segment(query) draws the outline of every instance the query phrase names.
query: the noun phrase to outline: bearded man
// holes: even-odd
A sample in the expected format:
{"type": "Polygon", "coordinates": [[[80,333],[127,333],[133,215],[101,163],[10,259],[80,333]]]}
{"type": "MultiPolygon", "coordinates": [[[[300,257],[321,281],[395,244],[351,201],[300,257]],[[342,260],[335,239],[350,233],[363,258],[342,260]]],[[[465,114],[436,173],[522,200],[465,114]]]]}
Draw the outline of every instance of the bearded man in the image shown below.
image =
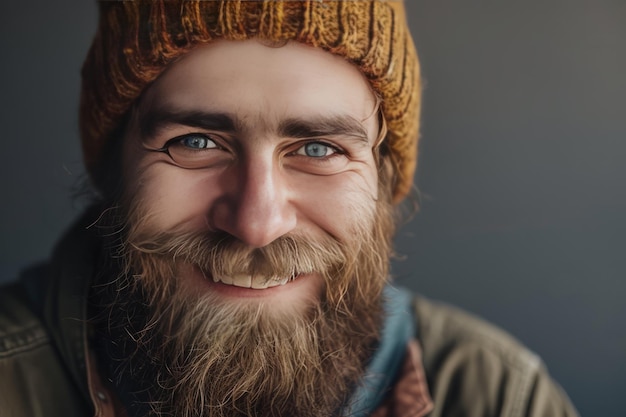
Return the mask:
{"type": "Polygon", "coordinates": [[[388,274],[396,206],[410,191],[416,160],[420,98],[419,65],[400,1],[151,1],[101,2],[99,28],[83,68],[81,132],[86,166],[101,197],[61,241],[50,264],[30,269],[18,283],[4,289],[0,306],[2,392],[0,407],[3,416],[473,416],[532,416],[575,415],[572,406],[535,357],[502,332],[462,313],[390,287],[388,274]]]}

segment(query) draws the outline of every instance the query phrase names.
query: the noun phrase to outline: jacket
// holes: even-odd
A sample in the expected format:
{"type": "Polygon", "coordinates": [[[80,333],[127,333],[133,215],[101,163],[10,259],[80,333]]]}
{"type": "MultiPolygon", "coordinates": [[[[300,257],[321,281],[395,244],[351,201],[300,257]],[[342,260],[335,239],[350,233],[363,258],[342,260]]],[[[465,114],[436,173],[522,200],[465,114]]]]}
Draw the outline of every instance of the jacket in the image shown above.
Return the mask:
{"type": "MultiPolygon", "coordinates": [[[[19,281],[0,289],[0,417],[75,417],[115,415],[115,400],[98,381],[88,344],[87,295],[100,242],[95,232],[89,230],[83,221],[72,229],[55,250],[51,263],[37,266],[25,272],[19,281]]],[[[481,320],[457,309],[414,295],[412,306],[416,325],[413,339],[408,345],[402,367],[385,399],[370,415],[377,417],[505,416],[509,417],[578,416],[566,395],[550,377],[539,359],[504,332],[481,320]]]]}

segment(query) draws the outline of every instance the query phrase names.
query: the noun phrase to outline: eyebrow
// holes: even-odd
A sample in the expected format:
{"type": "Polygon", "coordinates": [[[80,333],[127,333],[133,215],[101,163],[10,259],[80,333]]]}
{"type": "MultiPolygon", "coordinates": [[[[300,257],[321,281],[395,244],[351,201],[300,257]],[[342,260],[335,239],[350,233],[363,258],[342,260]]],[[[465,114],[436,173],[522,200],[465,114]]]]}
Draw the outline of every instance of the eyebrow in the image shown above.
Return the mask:
{"type": "MultiPolygon", "coordinates": [[[[160,130],[169,125],[183,125],[208,130],[216,130],[229,133],[235,133],[241,127],[235,117],[227,113],[195,110],[174,109],[163,107],[161,108],[151,109],[139,115],[139,126],[142,137],[147,138],[155,136],[160,130]]],[[[289,118],[279,122],[278,131],[279,136],[301,139],[340,135],[350,137],[366,144],[370,142],[365,127],[356,119],[348,115],[332,115],[330,116],[315,116],[308,118],[289,118]]]]}
{"type": "Polygon", "coordinates": [[[351,116],[343,115],[335,115],[333,116],[322,116],[304,119],[298,118],[290,118],[283,121],[279,124],[278,133],[282,136],[300,139],[339,135],[352,137],[369,144],[368,134],[364,126],[351,116]]]}
{"type": "Polygon", "coordinates": [[[226,113],[201,111],[197,110],[181,110],[175,109],[162,108],[158,109],[152,109],[141,115],[139,123],[141,133],[144,138],[152,137],[161,129],[169,125],[183,125],[208,130],[217,130],[227,132],[235,132],[236,128],[236,123],[234,118],[230,115],[226,113]]]}

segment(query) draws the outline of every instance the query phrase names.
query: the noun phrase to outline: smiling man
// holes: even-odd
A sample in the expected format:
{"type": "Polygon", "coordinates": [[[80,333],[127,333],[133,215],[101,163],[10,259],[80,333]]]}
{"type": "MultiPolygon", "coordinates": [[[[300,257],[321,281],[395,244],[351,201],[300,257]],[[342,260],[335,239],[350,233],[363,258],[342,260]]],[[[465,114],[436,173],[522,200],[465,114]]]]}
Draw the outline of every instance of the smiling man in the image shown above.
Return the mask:
{"type": "Polygon", "coordinates": [[[410,190],[416,160],[420,96],[419,64],[405,21],[403,3],[395,1],[153,1],[101,2],[100,25],[83,69],[81,132],[86,165],[100,198],[59,244],[51,263],[28,270],[17,284],[4,289],[1,296],[0,409],[12,416],[366,416],[433,416],[474,415],[535,416],[576,415],[567,398],[551,380],[538,360],[504,333],[465,314],[391,288],[388,271],[395,207],[410,190]]]}

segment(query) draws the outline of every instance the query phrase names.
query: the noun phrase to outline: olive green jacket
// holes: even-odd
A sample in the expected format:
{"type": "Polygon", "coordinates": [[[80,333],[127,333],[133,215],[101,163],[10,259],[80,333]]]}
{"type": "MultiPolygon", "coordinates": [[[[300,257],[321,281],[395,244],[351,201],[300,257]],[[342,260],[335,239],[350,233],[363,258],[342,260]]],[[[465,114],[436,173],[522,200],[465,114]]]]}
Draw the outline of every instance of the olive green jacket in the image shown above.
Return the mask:
{"type": "MultiPolygon", "coordinates": [[[[86,314],[89,285],[100,243],[94,233],[79,224],[62,242],[55,252],[52,263],[28,270],[17,283],[0,288],[0,417],[81,417],[102,415],[102,402],[108,401],[89,376],[86,314]]],[[[565,393],[551,380],[539,359],[502,331],[462,311],[416,296],[414,302],[417,341],[421,349],[421,372],[425,375],[428,393],[432,399],[432,405],[418,413],[406,414],[391,407],[387,413],[378,415],[417,417],[430,410],[429,417],[479,416],[532,417],[577,416],[565,393]]]]}

